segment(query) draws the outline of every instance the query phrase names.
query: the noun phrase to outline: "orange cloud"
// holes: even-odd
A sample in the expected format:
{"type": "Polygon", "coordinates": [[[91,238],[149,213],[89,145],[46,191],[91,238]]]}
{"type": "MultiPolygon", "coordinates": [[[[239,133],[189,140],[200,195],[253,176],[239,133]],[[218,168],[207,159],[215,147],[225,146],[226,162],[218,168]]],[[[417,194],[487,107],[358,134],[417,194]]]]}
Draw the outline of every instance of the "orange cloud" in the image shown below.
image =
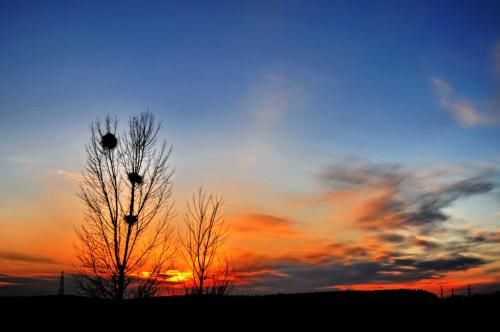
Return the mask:
{"type": "Polygon", "coordinates": [[[269,214],[257,213],[244,213],[230,220],[228,223],[232,232],[238,233],[251,236],[253,234],[251,233],[260,235],[265,234],[270,234],[282,237],[301,237],[300,233],[293,229],[294,226],[294,222],[288,219],[275,216],[269,214]]]}

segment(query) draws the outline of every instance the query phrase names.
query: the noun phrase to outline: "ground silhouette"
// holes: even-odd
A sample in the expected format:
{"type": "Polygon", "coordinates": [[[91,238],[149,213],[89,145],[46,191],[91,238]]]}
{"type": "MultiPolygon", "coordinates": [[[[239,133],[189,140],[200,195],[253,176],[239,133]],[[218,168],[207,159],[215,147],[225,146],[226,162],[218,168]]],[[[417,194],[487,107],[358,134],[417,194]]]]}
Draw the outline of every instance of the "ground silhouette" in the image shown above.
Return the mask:
{"type": "Polygon", "coordinates": [[[143,310],[158,310],[168,312],[172,314],[190,311],[203,312],[208,315],[213,315],[217,312],[223,312],[227,315],[238,315],[244,313],[250,313],[267,315],[274,314],[300,312],[304,313],[329,311],[334,312],[340,312],[347,310],[366,312],[370,311],[377,312],[389,309],[396,311],[419,310],[441,312],[457,310],[470,310],[484,308],[500,308],[500,292],[487,295],[474,295],[469,297],[457,296],[441,299],[434,294],[423,290],[413,290],[401,289],[399,290],[362,291],[341,291],[289,294],[245,296],[236,295],[230,296],[179,296],[157,297],[116,301],[70,295],[62,296],[4,297],[0,297],[0,307],[5,308],[22,308],[26,310],[30,308],[85,308],[94,309],[98,308],[112,310],[117,308],[124,312],[139,312],[143,310]]]}

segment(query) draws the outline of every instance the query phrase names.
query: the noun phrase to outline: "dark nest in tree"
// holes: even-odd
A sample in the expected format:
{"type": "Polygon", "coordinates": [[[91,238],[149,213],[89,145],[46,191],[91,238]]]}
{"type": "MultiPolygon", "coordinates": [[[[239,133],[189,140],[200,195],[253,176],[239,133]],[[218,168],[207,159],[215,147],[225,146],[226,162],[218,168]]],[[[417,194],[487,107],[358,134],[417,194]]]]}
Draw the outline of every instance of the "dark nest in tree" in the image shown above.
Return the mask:
{"type": "Polygon", "coordinates": [[[126,223],[130,225],[134,225],[137,221],[137,216],[135,215],[126,215],[124,218],[126,223]]]}
{"type": "Polygon", "coordinates": [[[133,184],[137,184],[138,185],[142,184],[143,180],[142,175],[141,177],[138,173],[132,172],[130,173],[128,173],[128,177],[129,181],[133,184]]]}
{"type": "Polygon", "coordinates": [[[108,133],[103,136],[102,135],[101,144],[104,148],[111,150],[114,149],[117,145],[118,142],[116,137],[115,135],[111,133],[108,133]]]}

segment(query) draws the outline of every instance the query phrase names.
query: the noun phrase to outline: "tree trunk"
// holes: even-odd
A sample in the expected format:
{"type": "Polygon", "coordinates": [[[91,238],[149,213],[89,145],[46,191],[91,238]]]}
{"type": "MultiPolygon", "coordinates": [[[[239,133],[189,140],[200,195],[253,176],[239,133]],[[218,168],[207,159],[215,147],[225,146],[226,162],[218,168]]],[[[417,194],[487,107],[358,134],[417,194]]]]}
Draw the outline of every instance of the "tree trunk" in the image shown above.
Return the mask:
{"type": "Polygon", "coordinates": [[[124,269],[120,267],[119,269],[118,284],[117,300],[123,300],[124,296],[125,286],[125,274],[124,269]]]}
{"type": "Polygon", "coordinates": [[[204,283],[204,278],[205,278],[203,274],[202,275],[199,282],[199,286],[198,295],[203,295],[204,291],[203,293],[204,283]]]}

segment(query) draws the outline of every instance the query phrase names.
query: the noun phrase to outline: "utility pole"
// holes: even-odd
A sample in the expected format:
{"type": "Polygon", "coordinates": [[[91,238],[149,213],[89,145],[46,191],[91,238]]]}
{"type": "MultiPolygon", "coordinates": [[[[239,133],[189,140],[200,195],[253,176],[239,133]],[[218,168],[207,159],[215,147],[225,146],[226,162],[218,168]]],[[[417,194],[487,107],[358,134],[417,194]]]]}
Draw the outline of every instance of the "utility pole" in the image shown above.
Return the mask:
{"type": "Polygon", "coordinates": [[[451,292],[451,296],[454,297],[454,288],[452,288],[451,292]]]}
{"type": "Polygon", "coordinates": [[[440,296],[443,301],[444,298],[444,294],[443,287],[441,284],[440,289],[440,296]]]}
{"type": "Polygon", "coordinates": [[[59,287],[58,295],[61,296],[65,295],[64,294],[64,271],[61,272],[59,287]]]}

